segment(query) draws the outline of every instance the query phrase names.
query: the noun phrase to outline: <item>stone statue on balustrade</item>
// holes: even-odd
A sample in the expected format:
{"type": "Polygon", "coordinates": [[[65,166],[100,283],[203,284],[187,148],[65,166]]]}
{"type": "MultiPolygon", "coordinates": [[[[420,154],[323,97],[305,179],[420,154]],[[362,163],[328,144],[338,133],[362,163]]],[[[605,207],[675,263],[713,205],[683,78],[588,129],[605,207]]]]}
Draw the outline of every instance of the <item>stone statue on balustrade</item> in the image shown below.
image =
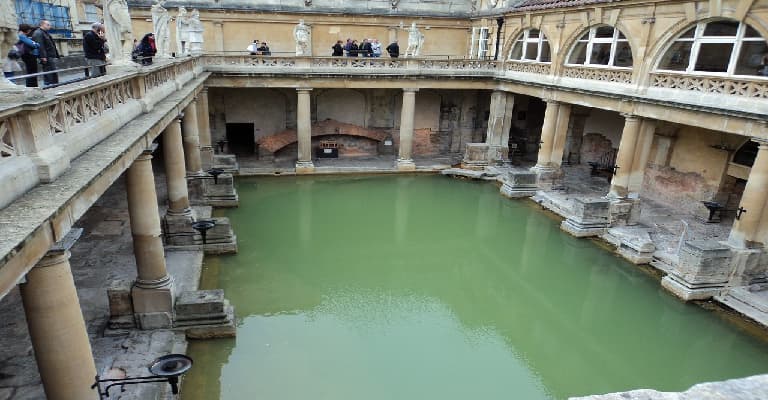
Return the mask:
{"type": "Polygon", "coordinates": [[[166,58],[170,56],[170,16],[167,10],[163,6],[166,0],[155,0],[155,3],[152,5],[151,10],[156,49],[157,50],[156,55],[157,58],[166,58]]]}
{"type": "Polygon", "coordinates": [[[498,0],[489,0],[488,3],[488,7],[491,8],[495,8],[498,4],[498,0]]]}
{"type": "Polygon", "coordinates": [[[197,9],[193,9],[188,20],[188,38],[189,42],[188,46],[190,55],[201,55],[203,52],[203,37],[204,29],[201,21],[199,12],[197,9]]]}
{"type": "Polygon", "coordinates": [[[304,20],[302,18],[294,28],[294,36],[296,43],[296,56],[311,56],[311,36],[310,31],[308,26],[304,24],[304,20]]]}
{"type": "Polygon", "coordinates": [[[413,22],[409,31],[408,42],[408,46],[405,53],[405,57],[414,57],[419,56],[424,40],[424,36],[419,30],[416,26],[416,22],[413,22]]]}
{"type": "Polygon", "coordinates": [[[189,51],[188,47],[189,45],[189,19],[185,7],[179,7],[176,19],[176,56],[178,57],[188,55],[189,51]]]}
{"type": "Polygon", "coordinates": [[[126,0],[104,0],[103,7],[103,15],[106,32],[107,45],[110,47],[109,56],[111,64],[127,64],[131,62],[131,54],[133,50],[133,37],[131,20],[126,0]]]}

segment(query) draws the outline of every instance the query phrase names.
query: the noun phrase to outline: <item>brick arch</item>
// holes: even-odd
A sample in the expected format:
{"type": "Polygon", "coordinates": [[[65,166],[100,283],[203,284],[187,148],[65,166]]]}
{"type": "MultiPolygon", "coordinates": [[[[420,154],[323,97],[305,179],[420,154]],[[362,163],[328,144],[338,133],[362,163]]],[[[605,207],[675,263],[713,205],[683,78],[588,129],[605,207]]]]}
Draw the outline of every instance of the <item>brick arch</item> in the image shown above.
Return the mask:
{"type": "MultiPolygon", "coordinates": [[[[318,122],[311,125],[311,137],[317,137],[331,135],[344,135],[368,138],[379,142],[383,141],[388,135],[384,130],[368,129],[355,125],[329,119],[318,122]]],[[[273,154],[288,145],[297,142],[297,134],[295,129],[289,129],[277,133],[259,138],[256,142],[263,149],[273,154]]]]}

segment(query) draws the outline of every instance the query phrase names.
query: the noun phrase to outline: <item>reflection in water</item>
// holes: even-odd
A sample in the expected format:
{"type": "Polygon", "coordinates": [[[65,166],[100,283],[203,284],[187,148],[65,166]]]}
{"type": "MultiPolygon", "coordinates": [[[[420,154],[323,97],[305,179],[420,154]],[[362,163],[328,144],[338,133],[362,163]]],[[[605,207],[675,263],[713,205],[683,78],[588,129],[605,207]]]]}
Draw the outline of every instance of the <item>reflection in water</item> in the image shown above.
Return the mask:
{"type": "Polygon", "coordinates": [[[259,179],[259,191],[250,190],[246,180],[239,183],[241,207],[229,214],[240,239],[240,254],[206,261],[220,263],[218,279],[241,319],[236,343],[194,342],[191,349],[196,364],[185,385],[184,400],[217,398],[188,387],[218,386],[222,399],[260,398],[275,399],[496,399],[500,398],[547,399],[648,387],[666,391],[682,390],[697,382],[734,378],[768,371],[768,344],[742,333],[698,307],[682,303],[663,292],[658,283],[629,264],[587,242],[560,233],[557,223],[522,202],[503,199],[495,187],[437,177],[316,177],[309,193],[296,189],[296,178],[259,179]],[[302,229],[309,229],[311,240],[295,245],[302,229]],[[297,216],[313,223],[296,223],[297,216]]]}

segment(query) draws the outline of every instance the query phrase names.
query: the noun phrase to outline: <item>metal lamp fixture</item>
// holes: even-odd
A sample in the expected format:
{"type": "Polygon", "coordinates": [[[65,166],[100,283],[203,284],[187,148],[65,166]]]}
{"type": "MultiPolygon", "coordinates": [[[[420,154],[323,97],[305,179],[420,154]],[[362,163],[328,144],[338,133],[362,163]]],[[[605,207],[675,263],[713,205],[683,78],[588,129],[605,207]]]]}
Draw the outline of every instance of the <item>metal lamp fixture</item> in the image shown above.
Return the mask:
{"type": "Polygon", "coordinates": [[[90,388],[96,388],[99,395],[99,399],[109,398],[109,390],[115,386],[120,386],[121,392],[125,392],[125,386],[135,384],[159,382],[169,382],[173,394],[178,394],[178,388],[179,376],[185,373],[192,367],[193,361],[190,357],[182,354],[169,354],[156,359],[147,367],[152,376],[119,378],[111,379],[100,379],[99,375],[96,375],[94,384],[90,388]],[[102,383],[106,384],[103,393],[101,387],[102,383]]]}

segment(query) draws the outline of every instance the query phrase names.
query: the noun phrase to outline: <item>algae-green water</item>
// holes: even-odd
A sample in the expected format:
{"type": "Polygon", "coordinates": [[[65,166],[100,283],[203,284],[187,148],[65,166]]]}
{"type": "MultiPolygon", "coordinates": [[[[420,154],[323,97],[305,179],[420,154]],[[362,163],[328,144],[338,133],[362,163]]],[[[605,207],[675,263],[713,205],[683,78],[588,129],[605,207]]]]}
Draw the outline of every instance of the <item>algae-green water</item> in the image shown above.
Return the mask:
{"type": "Polygon", "coordinates": [[[694,384],[768,372],[768,344],[763,338],[749,333],[721,318],[718,314],[678,300],[662,290],[657,279],[588,240],[573,238],[559,230],[559,221],[544,213],[532,201],[504,199],[494,185],[435,176],[264,177],[238,180],[240,207],[226,212],[238,236],[239,254],[206,258],[201,288],[223,288],[237,314],[237,338],[191,342],[190,353],[195,362],[182,387],[183,399],[353,400],[428,399],[562,399],[573,396],[646,388],[679,392],[694,384]]]}

